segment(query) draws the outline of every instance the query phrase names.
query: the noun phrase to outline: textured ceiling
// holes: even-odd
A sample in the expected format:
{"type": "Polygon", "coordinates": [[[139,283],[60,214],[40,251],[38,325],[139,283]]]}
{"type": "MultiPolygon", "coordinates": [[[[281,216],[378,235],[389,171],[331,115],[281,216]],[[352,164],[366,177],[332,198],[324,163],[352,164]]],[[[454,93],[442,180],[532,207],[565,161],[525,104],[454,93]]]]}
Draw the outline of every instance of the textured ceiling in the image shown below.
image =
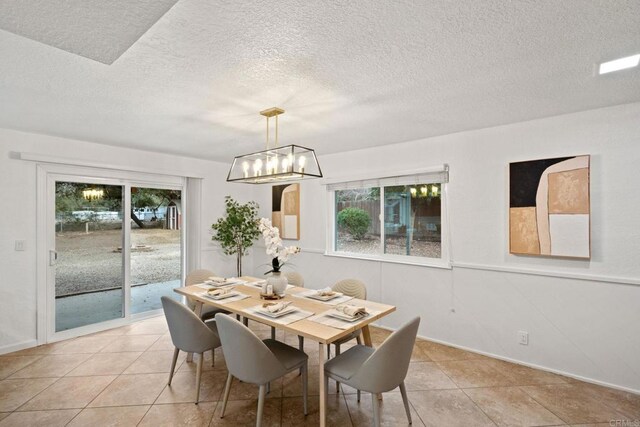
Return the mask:
{"type": "MultiPolygon", "coordinates": [[[[244,1],[180,0],[162,16],[172,2],[166,1],[133,30],[118,37],[113,26],[106,25],[119,48],[95,37],[86,25],[91,16],[83,6],[76,21],[66,5],[60,21],[18,12],[22,3],[28,12],[31,2],[0,0],[0,17],[9,12],[25,22],[15,22],[13,32],[0,31],[0,127],[226,161],[238,153],[259,150],[264,146],[264,121],[257,111],[276,105],[287,111],[280,121],[281,144],[295,143],[315,148],[320,154],[387,144],[629,102],[640,101],[640,68],[596,77],[596,63],[640,52],[640,0],[424,1],[244,1]],[[52,47],[63,30],[74,35],[87,30],[92,36],[82,41],[84,51],[75,55],[52,47]],[[85,57],[107,59],[118,57],[110,66],[85,57]],[[127,49],[140,30],[145,33],[127,49]]],[[[126,1],[95,1],[86,2],[100,11],[98,22],[114,16],[126,1]]],[[[154,2],[130,2],[145,7],[154,2]]],[[[61,5],[86,3],[79,0],[61,5]]]]}

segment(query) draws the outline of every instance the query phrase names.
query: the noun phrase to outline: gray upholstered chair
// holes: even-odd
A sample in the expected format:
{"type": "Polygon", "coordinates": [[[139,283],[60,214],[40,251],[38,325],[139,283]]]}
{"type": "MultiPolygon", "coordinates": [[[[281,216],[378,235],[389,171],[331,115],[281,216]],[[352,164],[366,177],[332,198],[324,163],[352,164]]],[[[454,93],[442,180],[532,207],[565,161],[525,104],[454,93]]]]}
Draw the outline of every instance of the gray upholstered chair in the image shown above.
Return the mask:
{"type": "Polygon", "coordinates": [[[199,399],[203,360],[205,351],[211,350],[213,356],[215,348],[222,346],[217,331],[216,322],[211,322],[205,323],[186,306],[166,296],[162,296],[161,299],[170,334],[175,349],[171,365],[171,370],[169,376],[168,385],[170,386],[174,373],[179,351],[198,353],[196,381],[196,390],[195,403],[197,404],[199,399]]]}
{"type": "Polygon", "coordinates": [[[351,348],[327,362],[324,367],[325,371],[325,390],[328,390],[328,379],[331,378],[360,390],[370,392],[372,397],[374,423],[375,427],[380,425],[380,409],[377,394],[400,387],[402,397],[409,424],[412,423],[407,395],[404,380],[406,376],[420,321],[418,316],[405,324],[387,338],[383,344],[377,349],[360,345],[351,348]]]}
{"type": "MultiPolygon", "coordinates": [[[[340,292],[348,296],[363,300],[366,300],[366,286],[362,281],[355,279],[346,279],[338,282],[332,286],[332,291],[340,292]]],[[[335,347],[336,355],[340,355],[340,346],[344,343],[356,338],[357,344],[361,344],[361,330],[359,329],[332,343],[335,347]]],[[[330,344],[327,348],[327,357],[330,358],[330,344]]]]}
{"type": "MultiPolygon", "coordinates": [[[[189,286],[202,283],[210,277],[216,274],[210,270],[200,269],[199,270],[195,270],[187,274],[185,281],[185,286],[189,286]]],[[[213,319],[218,312],[226,312],[226,311],[215,308],[211,306],[203,305],[202,312],[200,316],[203,321],[213,319]]],[[[187,298],[188,304],[192,310],[195,308],[195,304],[192,299],[187,298]]]]}
{"type": "Polygon", "coordinates": [[[288,271],[283,273],[286,278],[287,278],[288,282],[288,284],[299,287],[304,287],[304,280],[303,276],[299,273],[294,271],[288,271]]]}
{"type": "Polygon", "coordinates": [[[307,393],[308,359],[307,354],[276,340],[268,339],[262,341],[248,328],[228,315],[218,314],[215,319],[217,324],[223,351],[229,373],[226,382],[221,413],[221,419],[224,415],[233,377],[247,383],[259,385],[259,394],[256,426],[261,426],[265,395],[269,383],[291,371],[302,369],[304,415],[307,415],[307,393]]]}

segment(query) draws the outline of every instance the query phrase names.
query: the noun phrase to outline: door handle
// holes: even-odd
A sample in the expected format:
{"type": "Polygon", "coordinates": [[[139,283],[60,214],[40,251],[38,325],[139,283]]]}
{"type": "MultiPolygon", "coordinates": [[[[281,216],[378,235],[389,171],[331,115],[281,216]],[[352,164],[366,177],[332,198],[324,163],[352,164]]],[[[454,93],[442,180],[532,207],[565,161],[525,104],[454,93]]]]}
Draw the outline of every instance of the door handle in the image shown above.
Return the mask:
{"type": "Polygon", "coordinates": [[[57,251],[53,250],[50,250],[49,253],[49,265],[52,266],[56,265],[57,257],[58,256],[57,251]]]}

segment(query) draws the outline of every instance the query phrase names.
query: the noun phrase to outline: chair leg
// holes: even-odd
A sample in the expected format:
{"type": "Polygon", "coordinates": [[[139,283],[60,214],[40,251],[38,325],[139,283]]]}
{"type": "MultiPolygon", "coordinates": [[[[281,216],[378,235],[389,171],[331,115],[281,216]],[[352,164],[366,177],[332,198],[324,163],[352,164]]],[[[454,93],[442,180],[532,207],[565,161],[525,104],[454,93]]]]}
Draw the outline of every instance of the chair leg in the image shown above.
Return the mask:
{"type": "Polygon", "coordinates": [[[359,390],[357,390],[357,402],[359,403],[361,399],[361,391],[359,390]]]}
{"type": "Polygon", "coordinates": [[[264,408],[265,392],[266,386],[261,384],[259,390],[258,407],[256,423],[256,427],[261,427],[262,423],[263,409],[264,408]]]}
{"type": "Polygon", "coordinates": [[[214,367],[215,367],[215,348],[211,350],[212,357],[212,361],[211,366],[214,367]]]}
{"type": "Polygon", "coordinates": [[[360,334],[356,336],[356,340],[357,344],[361,345],[362,343],[361,336],[360,334]]]}
{"type": "Polygon", "coordinates": [[[328,361],[331,357],[331,353],[330,350],[331,344],[328,344],[327,347],[327,359],[328,361]]]}
{"type": "Polygon", "coordinates": [[[307,405],[308,395],[308,364],[306,361],[301,369],[302,371],[303,396],[303,404],[304,416],[308,415],[308,409],[307,405]]]}
{"type": "Polygon", "coordinates": [[[274,340],[276,339],[276,331],[275,327],[271,327],[271,339],[274,340]]]}
{"type": "Polygon", "coordinates": [[[168,385],[171,385],[172,380],[174,373],[179,353],[180,350],[176,347],[174,350],[173,359],[172,358],[171,368],[169,376],[168,385]]]}
{"type": "MultiPolygon", "coordinates": [[[[335,345],[336,349],[335,350],[336,357],[340,355],[341,351],[339,342],[338,344],[337,342],[335,345]]],[[[340,391],[340,382],[336,381],[336,392],[339,393],[340,391]]]]}
{"type": "MultiPolygon", "coordinates": [[[[300,336],[298,336],[299,346],[299,350],[303,352],[304,352],[304,337],[300,336]]],[[[299,371],[299,375],[302,375],[303,372],[302,367],[299,371]]]]}
{"type": "Polygon", "coordinates": [[[223,418],[226,408],[230,392],[231,385],[233,376],[229,373],[227,378],[223,399],[223,406],[222,406],[220,418],[223,418]]]}
{"type": "Polygon", "coordinates": [[[405,409],[409,424],[412,424],[412,422],[409,403],[405,386],[404,381],[400,384],[400,389],[405,409]]]}
{"type": "Polygon", "coordinates": [[[198,404],[199,399],[200,389],[202,370],[203,361],[204,357],[204,353],[200,353],[198,356],[197,366],[196,381],[196,391],[195,404],[198,404]]]}
{"type": "Polygon", "coordinates": [[[249,319],[245,317],[244,316],[243,321],[244,326],[247,326],[248,328],[248,323],[249,319]]]}
{"type": "Polygon", "coordinates": [[[269,394],[270,392],[270,383],[269,381],[266,385],[266,394],[269,394]]]}
{"type": "Polygon", "coordinates": [[[380,407],[378,398],[378,394],[372,392],[371,394],[373,411],[374,425],[374,427],[379,427],[380,425],[380,407]]]}

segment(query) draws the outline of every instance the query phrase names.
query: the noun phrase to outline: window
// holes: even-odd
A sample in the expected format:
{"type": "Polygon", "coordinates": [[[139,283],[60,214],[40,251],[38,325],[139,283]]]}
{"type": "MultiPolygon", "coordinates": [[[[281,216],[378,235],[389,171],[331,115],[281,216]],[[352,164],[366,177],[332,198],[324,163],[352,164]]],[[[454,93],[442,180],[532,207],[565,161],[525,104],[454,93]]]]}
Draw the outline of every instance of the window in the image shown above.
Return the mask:
{"type": "Polygon", "coordinates": [[[328,185],[332,223],[331,236],[328,240],[327,254],[433,265],[446,265],[448,261],[446,248],[447,242],[445,206],[443,189],[449,175],[447,166],[436,172],[338,183],[328,185]]]}

